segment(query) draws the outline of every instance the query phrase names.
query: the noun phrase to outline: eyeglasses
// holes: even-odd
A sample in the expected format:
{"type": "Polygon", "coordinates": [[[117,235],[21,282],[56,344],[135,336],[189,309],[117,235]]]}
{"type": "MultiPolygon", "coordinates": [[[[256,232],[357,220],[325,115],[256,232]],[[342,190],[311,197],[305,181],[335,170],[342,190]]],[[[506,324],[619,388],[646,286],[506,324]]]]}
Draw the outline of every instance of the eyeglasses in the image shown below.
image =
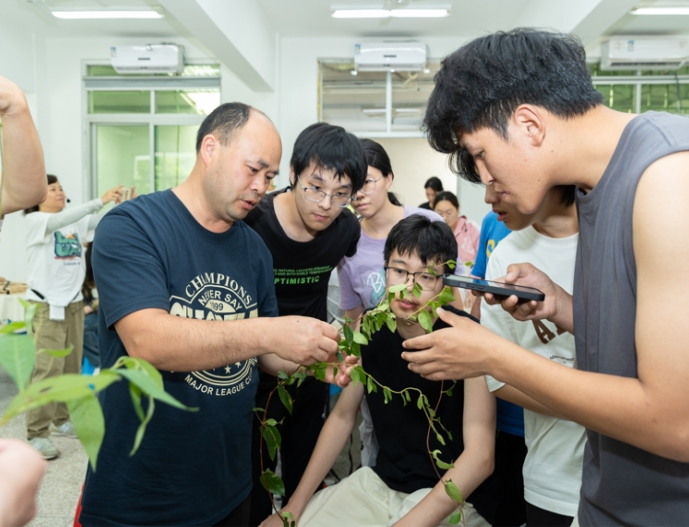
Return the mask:
{"type": "Polygon", "coordinates": [[[394,285],[405,284],[409,283],[409,278],[412,277],[413,283],[417,284],[425,291],[430,291],[434,290],[441,275],[436,275],[432,274],[427,271],[411,272],[399,268],[391,267],[384,267],[386,279],[389,285],[394,285]]]}
{"type": "Polygon", "coordinates": [[[376,183],[384,176],[380,176],[380,177],[376,179],[372,179],[370,178],[365,180],[363,185],[361,189],[358,191],[364,194],[370,194],[374,192],[376,187],[376,183]]]}
{"type": "Polygon", "coordinates": [[[304,198],[308,201],[318,203],[322,201],[326,196],[330,197],[332,206],[344,208],[352,201],[351,195],[340,193],[332,195],[320,190],[302,185],[298,175],[297,181],[302,189],[304,190],[304,198]]]}
{"type": "Polygon", "coordinates": [[[436,209],[435,212],[440,215],[443,219],[447,219],[451,217],[452,217],[453,214],[455,214],[455,210],[444,211],[440,211],[436,209]]]}

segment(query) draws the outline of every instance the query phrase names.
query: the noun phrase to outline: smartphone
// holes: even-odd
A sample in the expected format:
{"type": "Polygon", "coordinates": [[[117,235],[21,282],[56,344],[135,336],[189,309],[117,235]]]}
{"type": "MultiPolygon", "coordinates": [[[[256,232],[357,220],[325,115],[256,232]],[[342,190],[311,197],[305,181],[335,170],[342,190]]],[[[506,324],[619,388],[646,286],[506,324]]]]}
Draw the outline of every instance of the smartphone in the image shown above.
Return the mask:
{"type": "Polygon", "coordinates": [[[131,199],[132,195],[133,187],[131,188],[123,188],[122,191],[122,195],[121,202],[127,201],[131,199]]]}
{"type": "Polygon", "coordinates": [[[449,274],[445,274],[443,278],[444,285],[474,290],[486,293],[490,293],[497,296],[508,297],[514,295],[523,300],[528,300],[543,301],[546,295],[538,289],[529,287],[486,280],[463,276],[449,274]]]}

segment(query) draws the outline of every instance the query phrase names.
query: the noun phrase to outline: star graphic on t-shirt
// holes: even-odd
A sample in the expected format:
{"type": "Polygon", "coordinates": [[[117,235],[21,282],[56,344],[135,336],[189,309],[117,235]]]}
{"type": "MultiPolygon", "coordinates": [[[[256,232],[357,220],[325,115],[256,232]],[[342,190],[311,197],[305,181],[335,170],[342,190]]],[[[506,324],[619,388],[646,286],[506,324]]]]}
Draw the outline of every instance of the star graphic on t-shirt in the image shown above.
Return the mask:
{"type": "Polygon", "coordinates": [[[237,362],[236,361],[235,366],[240,367],[241,367],[241,362],[237,362]]]}
{"type": "Polygon", "coordinates": [[[229,374],[231,369],[231,368],[229,365],[225,367],[225,372],[229,374]]]}

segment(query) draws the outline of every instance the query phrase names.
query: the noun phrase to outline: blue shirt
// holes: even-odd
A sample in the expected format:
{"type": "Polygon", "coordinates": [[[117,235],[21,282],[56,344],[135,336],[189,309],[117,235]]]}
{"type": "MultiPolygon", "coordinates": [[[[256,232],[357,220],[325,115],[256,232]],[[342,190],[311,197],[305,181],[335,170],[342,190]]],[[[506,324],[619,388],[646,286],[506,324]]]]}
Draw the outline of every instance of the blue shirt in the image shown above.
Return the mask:
{"type": "MultiPolygon", "coordinates": [[[[257,360],[253,358],[206,371],[184,372],[162,371],[165,390],[185,405],[199,409],[191,413],[158,402],[137,454],[129,456],[140,421],[133,408],[127,381],[118,381],[100,393],[106,431],[95,471],[87,470],[81,522],[85,527],[95,525],[211,525],[223,519],[247,497],[252,489],[251,454],[252,412],[258,381],[257,360]]],[[[100,297],[99,334],[102,365],[107,368],[127,352],[112,325],[123,317],[140,309],[157,308],[181,318],[222,321],[277,315],[271,255],[260,237],[240,220],[224,233],[212,233],[201,226],[171,190],[138,197],[115,208],[102,219],[94,241],[93,264],[100,297]]],[[[204,353],[190,346],[189,354],[204,353]]]]}
{"type": "Polygon", "coordinates": [[[492,252],[501,240],[507,236],[511,231],[502,222],[498,221],[498,215],[492,211],[486,214],[482,221],[478,249],[476,261],[471,274],[484,280],[488,261],[492,252]]]}
{"type": "MultiPolygon", "coordinates": [[[[493,251],[500,241],[508,235],[511,231],[502,222],[498,221],[498,215],[491,211],[484,218],[482,222],[478,251],[475,264],[471,274],[484,280],[486,271],[487,263],[493,251]]],[[[515,435],[524,437],[524,426],[523,409],[516,405],[507,401],[497,398],[497,429],[515,435]]]]}

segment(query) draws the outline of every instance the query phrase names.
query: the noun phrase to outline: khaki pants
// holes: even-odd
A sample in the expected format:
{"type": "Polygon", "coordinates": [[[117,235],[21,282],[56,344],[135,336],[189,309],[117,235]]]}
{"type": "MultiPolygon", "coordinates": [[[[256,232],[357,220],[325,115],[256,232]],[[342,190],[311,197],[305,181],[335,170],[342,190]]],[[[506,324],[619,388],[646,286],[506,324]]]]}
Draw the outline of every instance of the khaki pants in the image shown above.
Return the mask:
{"type": "MultiPolygon", "coordinates": [[[[63,349],[73,345],[73,351],[65,357],[54,357],[45,352],[37,351],[34,370],[32,375],[31,382],[35,382],[48,378],[68,373],[80,373],[83,354],[83,344],[84,324],[83,301],[72,303],[65,308],[65,319],[61,321],[49,320],[49,307],[47,303],[38,303],[33,320],[34,339],[37,350],[46,349],[63,349]]],[[[69,414],[65,403],[51,403],[27,412],[26,417],[28,439],[49,436],[49,425],[52,423],[59,426],[69,420],[69,414]]]]}
{"type": "MultiPolygon", "coordinates": [[[[298,522],[299,527],[382,527],[391,526],[404,516],[430,492],[430,488],[422,489],[410,494],[392,490],[368,466],[359,469],[339,483],[322,490],[315,494],[306,507],[298,522]]],[[[489,523],[477,512],[470,503],[465,503],[464,509],[465,525],[469,527],[490,527],[489,523]]],[[[439,526],[449,526],[446,518],[439,526]]]]}

